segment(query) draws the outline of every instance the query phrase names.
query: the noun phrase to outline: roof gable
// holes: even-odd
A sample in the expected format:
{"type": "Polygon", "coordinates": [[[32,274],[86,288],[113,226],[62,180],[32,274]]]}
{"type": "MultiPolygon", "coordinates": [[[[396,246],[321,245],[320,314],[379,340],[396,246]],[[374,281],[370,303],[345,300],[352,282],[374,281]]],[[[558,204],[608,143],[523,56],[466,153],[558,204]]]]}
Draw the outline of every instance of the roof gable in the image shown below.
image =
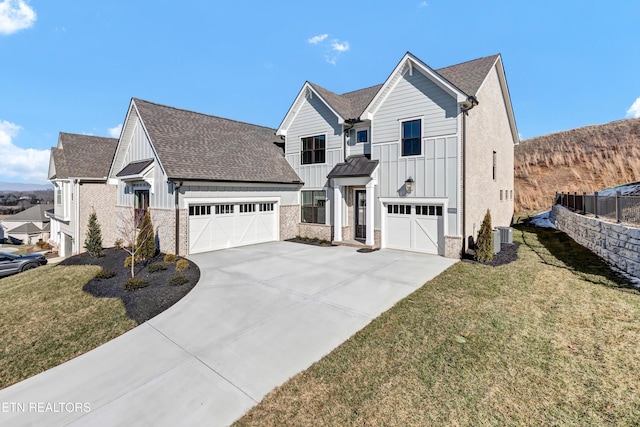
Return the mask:
{"type": "Polygon", "coordinates": [[[58,146],[51,149],[51,154],[50,163],[54,163],[50,168],[50,179],[88,178],[93,179],[106,179],[114,155],[118,140],[113,138],[99,137],[94,136],[65,133],[61,132],[59,135],[58,146]]]}
{"type": "Polygon", "coordinates": [[[134,98],[132,104],[169,179],[217,181],[300,183],[300,179],[286,160],[282,151],[275,143],[282,142],[275,134],[275,129],[260,126],[190,111],[162,105],[134,98]]]}
{"type": "Polygon", "coordinates": [[[51,205],[37,205],[17,213],[3,220],[3,222],[14,222],[12,221],[21,222],[49,222],[50,220],[45,214],[47,207],[51,208],[51,205]]]}

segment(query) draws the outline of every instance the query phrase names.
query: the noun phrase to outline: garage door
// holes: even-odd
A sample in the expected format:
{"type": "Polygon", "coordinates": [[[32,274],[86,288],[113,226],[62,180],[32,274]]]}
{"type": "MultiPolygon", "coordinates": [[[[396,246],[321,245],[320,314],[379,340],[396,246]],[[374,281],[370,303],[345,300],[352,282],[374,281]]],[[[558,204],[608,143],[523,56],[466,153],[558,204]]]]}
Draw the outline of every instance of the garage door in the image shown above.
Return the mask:
{"type": "Polygon", "coordinates": [[[189,253],[195,253],[279,240],[277,202],[242,202],[240,203],[224,203],[189,205],[189,253]]]}
{"type": "Polygon", "coordinates": [[[385,205],[385,238],[384,247],[412,251],[434,254],[444,254],[443,210],[442,205],[402,204],[394,204],[390,203],[385,205]]]}

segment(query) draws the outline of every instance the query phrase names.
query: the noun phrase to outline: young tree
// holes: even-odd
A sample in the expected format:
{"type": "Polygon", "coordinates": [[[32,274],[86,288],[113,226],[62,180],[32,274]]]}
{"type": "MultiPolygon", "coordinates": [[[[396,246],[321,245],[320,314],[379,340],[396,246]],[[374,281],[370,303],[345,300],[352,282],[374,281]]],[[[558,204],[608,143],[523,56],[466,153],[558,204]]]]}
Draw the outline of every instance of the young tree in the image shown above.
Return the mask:
{"type": "Polygon", "coordinates": [[[144,238],[140,238],[142,228],[138,229],[138,223],[134,209],[130,209],[129,211],[122,211],[118,213],[118,223],[117,228],[118,232],[124,242],[122,249],[130,255],[131,263],[130,262],[131,274],[131,278],[135,277],[135,263],[141,260],[140,251],[140,247],[145,245],[149,238],[155,243],[153,232],[150,235],[147,233],[144,238]]]}
{"type": "Polygon", "coordinates": [[[101,228],[98,222],[97,217],[95,210],[90,214],[84,247],[87,251],[92,257],[98,257],[103,256],[102,246],[103,242],[102,241],[101,228]]]}
{"type": "Polygon", "coordinates": [[[150,215],[150,213],[147,209],[140,226],[140,230],[137,239],[137,243],[139,259],[143,261],[147,261],[155,256],[157,248],[156,247],[153,224],[150,215]]]}
{"type": "Polygon", "coordinates": [[[493,256],[493,237],[491,219],[490,211],[488,208],[480,228],[477,240],[475,257],[478,262],[488,262],[492,260],[493,256]]]}

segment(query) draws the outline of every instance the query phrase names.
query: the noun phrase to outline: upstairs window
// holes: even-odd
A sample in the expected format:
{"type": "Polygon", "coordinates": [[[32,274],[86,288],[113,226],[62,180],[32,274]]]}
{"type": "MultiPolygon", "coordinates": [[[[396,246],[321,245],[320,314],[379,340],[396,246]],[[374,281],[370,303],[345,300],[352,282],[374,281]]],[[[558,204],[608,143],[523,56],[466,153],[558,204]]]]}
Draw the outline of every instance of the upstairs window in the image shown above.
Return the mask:
{"type": "Polygon", "coordinates": [[[62,187],[61,189],[62,184],[58,184],[56,187],[56,204],[58,205],[62,205],[62,187]]]}
{"type": "Polygon", "coordinates": [[[402,122],[402,156],[406,156],[421,155],[421,119],[402,122]]]}
{"type": "Polygon", "coordinates": [[[357,143],[367,143],[368,141],[368,130],[366,129],[362,130],[358,130],[356,134],[356,139],[357,143]]]}
{"type": "Polygon", "coordinates": [[[325,163],[325,135],[320,135],[316,136],[302,138],[301,164],[308,164],[325,163]]]}
{"type": "Polygon", "coordinates": [[[496,181],[497,171],[497,155],[496,151],[493,151],[492,162],[492,178],[495,182],[496,181]]]}

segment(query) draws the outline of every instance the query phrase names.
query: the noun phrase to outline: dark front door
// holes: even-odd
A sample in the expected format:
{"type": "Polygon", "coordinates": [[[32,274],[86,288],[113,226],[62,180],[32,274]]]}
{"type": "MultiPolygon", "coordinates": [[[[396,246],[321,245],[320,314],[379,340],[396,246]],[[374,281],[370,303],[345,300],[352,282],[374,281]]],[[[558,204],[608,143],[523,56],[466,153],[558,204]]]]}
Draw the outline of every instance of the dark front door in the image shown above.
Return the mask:
{"type": "Polygon", "coordinates": [[[366,194],[365,190],[356,190],[355,193],[355,239],[366,239],[366,194]]]}

